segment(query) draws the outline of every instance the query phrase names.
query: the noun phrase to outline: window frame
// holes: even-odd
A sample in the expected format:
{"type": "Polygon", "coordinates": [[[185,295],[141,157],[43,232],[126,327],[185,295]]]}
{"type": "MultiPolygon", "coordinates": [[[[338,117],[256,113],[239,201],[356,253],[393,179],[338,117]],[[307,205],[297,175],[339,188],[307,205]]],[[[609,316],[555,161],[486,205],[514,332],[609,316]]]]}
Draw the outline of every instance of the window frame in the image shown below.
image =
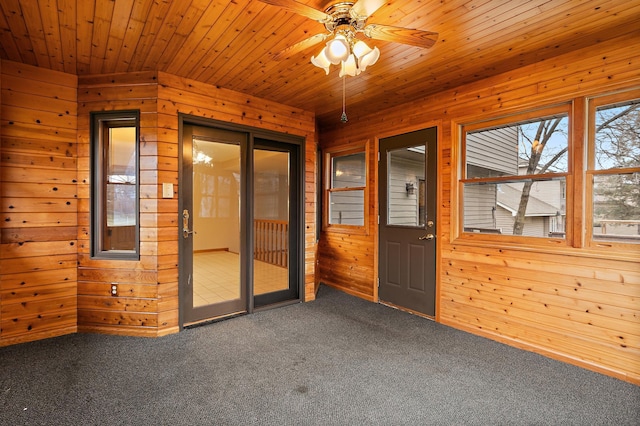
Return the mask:
{"type": "Polygon", "coordinates": [[[573,101],[559,104],[553,105],[518,112],[505,116],[500,116],[466,123],[458,124],[459,138],[459,149],[457,201],[457,227],[453,239],[461,241],[480,241],[522,244],[529,246],[544,246],[549,247],[550,242],[554,246],[573,246],[573,201],[570,189],[573,184],[574,167],[572,154],[575,145],[573,141],[574,130],[573,101]],[[464,192],[465,184],[497,184],[511,182],[524,182],[528,180],[539,181],[553,180],[564,179],[565,203],[565,236],[560,238],[552,236],[533,236],[475,232],[465,231],[464,222],[464,192]],[[467,178],[467,161],[466,138],[467,133],[477,131],[503,127],[520,123],[553,117],[565,114],[568,120],[567,127],[567,149],[566,158],[567,164],[566,171],[560,172],[546,172],[541,174],[467,178]]]}
{"type": "Polygon", "coordinates": [[[90,221],[91,259],[126,260],[138,261],[140,257],[140,110],[122,110],[120,111],[90,112],[90,151],[91,155],[90,162],[91,167],[90,210],[90,221]],[[109,129],[120,127],[135,127],[135,173],[136,177],[135,188],[135,196],[136,202],[135,209],[134,250],[103,250],[103,244],[107,218],[106,207],[106,193],[107,183],[105,177],[106,170],[105,137],[109,129]]]}
{"type": "Polygon", "coordinates": [[[640,100],[640,88],[631,90],[591,97],[587,99],[587,128],[584,132],[587,134],[585,176],[585,246],[591,249],[622,252],[631,251],[635,253],[640,249],[640,243],[631,243],[602,240],[595,240],[593,231],[594,225],[594,179],[598,176],[607,176],[631,173],[640,173],[640,167],[601,169],[596,169],[596,112],[598,108],[609,106],[613,107],[619,104],[640,100]]]}
{"type": "Polygon", "coordinates": [[[356,143],[328,148],[322,149],[323,177],[322,218],[322,230],[329,232],[359,234],[368,235],[370,226],[369,221],[369,198],[370,176],[369,140],[356,143]],[[363,191],[363,225],[330,224],[330,194],[338,192],[347,192],[349,191],[363,191]],[[364,153],[365,157],[365,186],[360,187],[336,188],[331,188],[333,159],[338,157],[356,154],[364,153]]]}

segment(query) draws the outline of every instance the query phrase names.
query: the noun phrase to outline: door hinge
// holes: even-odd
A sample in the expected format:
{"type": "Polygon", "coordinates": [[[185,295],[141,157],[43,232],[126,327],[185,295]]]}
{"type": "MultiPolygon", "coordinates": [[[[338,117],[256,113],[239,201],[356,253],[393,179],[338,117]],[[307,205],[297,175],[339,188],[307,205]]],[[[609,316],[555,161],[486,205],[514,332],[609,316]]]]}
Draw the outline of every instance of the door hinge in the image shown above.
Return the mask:
{"type": "Polygon", "coordinates": [[[381,157],[380,150],[378,153],[378,163],[380,161],[381,157]]]}
{"type": "Polygon", "coordinates": [[[380,280],[378,276],[377,281],[377,286],[379,289],[380,284],[380,280]]]}

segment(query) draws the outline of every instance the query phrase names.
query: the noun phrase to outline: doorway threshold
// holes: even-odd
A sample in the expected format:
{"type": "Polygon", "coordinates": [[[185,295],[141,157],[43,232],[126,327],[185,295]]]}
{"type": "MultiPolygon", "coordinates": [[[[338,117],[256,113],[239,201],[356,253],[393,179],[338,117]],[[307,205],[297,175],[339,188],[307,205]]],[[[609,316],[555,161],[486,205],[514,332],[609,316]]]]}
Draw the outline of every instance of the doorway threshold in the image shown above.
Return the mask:
{"type": "Polygon", "coordinates": [[[182,329],[188,329],[210,324],[242,316],[247,314],[247,311],[241,311],[214,317],[196,321],[184,324],[182,329]]]}
{"type": "Polygon", "coordinates": [[[299,299],[290,299],[292,300],[288,300],[277,302],[254,308],[253,312],[258,312],[286,306],[303,302],[299,299]]]}
{"type": "Polygon", "coordinates": [[[407,308],[400,306],[396,305],[392,303],[379,300],[379,304],[395,309],[399,310],[430,320],[435,321],[435,317],[407,308]]]}

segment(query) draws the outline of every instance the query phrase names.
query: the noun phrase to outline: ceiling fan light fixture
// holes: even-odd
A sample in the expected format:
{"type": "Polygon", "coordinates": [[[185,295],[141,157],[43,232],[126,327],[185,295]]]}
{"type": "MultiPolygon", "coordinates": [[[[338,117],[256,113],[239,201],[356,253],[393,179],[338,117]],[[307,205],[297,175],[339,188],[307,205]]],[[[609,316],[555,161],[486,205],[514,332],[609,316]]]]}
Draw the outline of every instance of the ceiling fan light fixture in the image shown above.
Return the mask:
{"type": "Polygon", "coordinates": [[[348,40],[345,36],[341,34],[337,34],[333,39],[327,42],[326,46],[324,50],[327,58],[332,64],[336,65],[343,61],[347,60],[351,52],[348,40]]]}

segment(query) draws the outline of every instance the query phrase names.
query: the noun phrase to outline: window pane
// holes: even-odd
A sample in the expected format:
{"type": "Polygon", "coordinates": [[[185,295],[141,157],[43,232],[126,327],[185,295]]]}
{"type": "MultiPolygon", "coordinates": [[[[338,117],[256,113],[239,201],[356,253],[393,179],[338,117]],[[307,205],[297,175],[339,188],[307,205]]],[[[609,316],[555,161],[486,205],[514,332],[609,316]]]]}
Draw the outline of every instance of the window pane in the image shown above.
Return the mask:
{"type": "Polygon", "coordinates": [[[565,237],[566,199],[566,183],[564,178],[549,180],[537,181],[530,180],[495,183],[468,183],[464,185],[464,228],[465,232],[563,238],[565,237]]]}
{"type": "Polygon", "coordinates": [[[600,175],[594,176],[593,223],[594,227],[593,232],[594,239],[610,241],[640,243],[640,173],[630,173],[626,174],[600,175]]]}
{"type": "Polygon", "coordinates": [[[416,147],[405,148],[388,152],[388,197],[388,225],[416,226],[424,226],[425,220],[425,202],[426,198],[424,181],[425,173],[425,151],[424,144],[416,147]]]}
{"type": "Polygon", "coordinates": [[[139,260],[139,160],[138,135],[139,111],[91,112],[91,256],[118,259],[139,260]]]}
{"type": "Polygon", "coordinates": [[[629,103],[618,105],[601,107],[596,110],[595,155],[595,169],[602,170],[617,168],[640,167],[640,122],[640,100],[636,100],[629,103]]]}
{"type": "Polygon", "coordinates": [[[363,152],[349,155],[339,156],[332,157],[331,184],[331,188],[341,188],[366,187],[366,174],[365,153],[363,152]]]}
{"type": "Polygon", "coordinates": [[[254,219],[258,220],[275,220],[288,221],[289,217],[289,172],[290,162],[289,153],[256,149],[254,153],[254,219]]]}
{"type": "Polygon", "coordinates": [[[119,128],[109,128],[109,136],[106,161],[107,175],[107,226],[134,226],[136,222],[136,190],[136,127],[123,127],[119,128]]]}
{"type": "Polygon", "coordinates": [[[364,226],[364,190],[348,190],[350,191],[329,192],[329,224],[335,224],[364,226]]]}
{"type": "Polygon", "coordinates": [[[105,161],[106,179],[104,206],[106,210],[106,234],[102,240],[102,250],[135,250],[136,240],[137,206],[136,175],[137,163],[136,144],[136,127],[108,127],[105,151],[106,155],[105,161]]]}
{"type": "Polygon", "coordinates": [[[567,160],[568,142],[568,119],[567,115],[563,115],[517,123],[512,125],[470,132],[466,134],[466,164],[467,178],[479,178],[567,172],[568,168],[567,160]]]}

